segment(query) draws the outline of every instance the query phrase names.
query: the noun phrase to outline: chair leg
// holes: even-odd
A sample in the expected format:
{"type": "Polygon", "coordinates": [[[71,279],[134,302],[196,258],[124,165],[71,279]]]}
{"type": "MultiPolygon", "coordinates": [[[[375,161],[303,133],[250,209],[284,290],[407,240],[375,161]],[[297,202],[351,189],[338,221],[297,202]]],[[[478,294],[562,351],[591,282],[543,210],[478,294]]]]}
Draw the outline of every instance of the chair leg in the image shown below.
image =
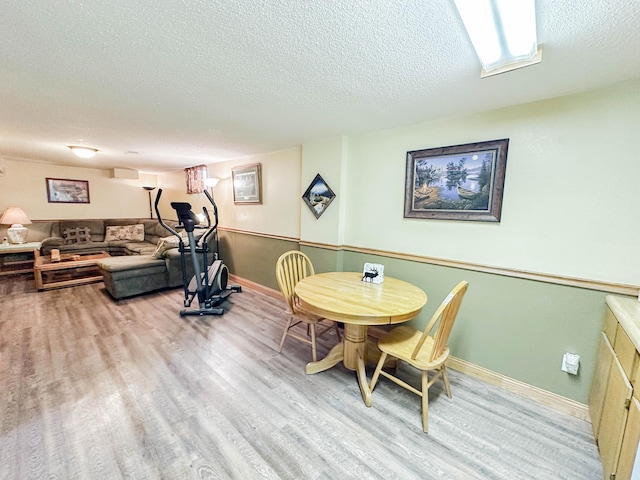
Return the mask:
{"type": "Polygon", "coordinates": [[[317,356],[316,335],[316,328],[315,324],[311,324],[309,325],[310,329],[311,337],[312,352],[312,356],[313,362],[317,362],[317,356]]]}
{"type": "Polygon", "coordinates": [[[400,368],[401,360],[398,358],[396,358],[396,360],[394,368],[394,375],[398,376],[397,375],[400,368]]]}
{"type": "Polygon", "coordinates": [[[426,370],[422,372],[422,381],[421,379],[422,387],[422,422],[423,432],[428,433],[428,391],[429,385],[428,374],[426,370]]]}
{"type": "Polygon", "coordinates": [[[376,384],[385,361],[388,354],[384,352],[382,352],[372,378],[369,389],[372,392],[376,384]]]}
{"type": "Polygon", "coordinates": [[[338,323],[336,322],[332,322],[334,323],[334,327],[338,340],[340,341],[342,340],[341,335],[339,331],[338,323]]]}
{"type": "Polygon", "coordinates": [[[444,363],[441,367],[441,369],[442,375],[445,386],[446,393],[449,398],[453,398],[452,397],[449,380],[447,371],[445,366],[444,363]]]}
{"type": "Polygon", "coordinates": [[[282,350],[287,336],[290,329],[293,321],[293,317],[289,317],[289,319],[286,326],[282,337],[280,342],[278,351],[281,353],[282,350]]]}

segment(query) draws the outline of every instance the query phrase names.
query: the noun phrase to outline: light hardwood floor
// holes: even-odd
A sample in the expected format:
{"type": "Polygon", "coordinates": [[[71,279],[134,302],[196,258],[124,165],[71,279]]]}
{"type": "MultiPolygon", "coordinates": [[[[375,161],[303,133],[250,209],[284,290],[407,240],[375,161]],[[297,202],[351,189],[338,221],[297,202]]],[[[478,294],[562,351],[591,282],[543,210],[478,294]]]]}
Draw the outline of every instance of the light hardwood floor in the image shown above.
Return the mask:
{"type": "MultiPolygon", "coordinates": [[[[340,366],[316,375],[305,376],[304,367],[311,355],[309,346],[288,339],[282,354],[276,351],[285,320],[281,313],[285,304],[249,288],[231,296],[223,317],[179,317],[183,293],[177,289],[116,302],[109,297],[101,283],[36,293],[29,277],[3,277],[0,284],[0,479],[305,479],[601,479],[603,473],[589,424],[459,373],[451,372],[453,399],[448,399],[438,383],[431,388],[429,435],[421,431],[419,397],[382,379],[373,394],[373,407],[364,406],[354,373],[340,366]]],[[[319,345],[319,356],[324,355],[336,340],[330,333],[319,345]]],[[[418,383],[420,373],[402,366],[404,377],[418,383]]]]}

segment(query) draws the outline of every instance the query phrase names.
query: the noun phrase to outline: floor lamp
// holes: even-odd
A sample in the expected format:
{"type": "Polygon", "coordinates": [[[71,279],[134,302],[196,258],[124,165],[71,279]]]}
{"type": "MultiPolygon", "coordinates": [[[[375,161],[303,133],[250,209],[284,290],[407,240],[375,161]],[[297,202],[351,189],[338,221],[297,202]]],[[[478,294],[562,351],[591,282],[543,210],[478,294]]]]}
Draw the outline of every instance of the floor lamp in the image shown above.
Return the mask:
{"type": "Polygon", "coordinates": [[[148,193],[149,199],[149,203],[150,219],[154,218],[153,217],[152,202],[151,196],[151,192],[157,187],[153,186],[143,186],[143,187],[148,193]]]}

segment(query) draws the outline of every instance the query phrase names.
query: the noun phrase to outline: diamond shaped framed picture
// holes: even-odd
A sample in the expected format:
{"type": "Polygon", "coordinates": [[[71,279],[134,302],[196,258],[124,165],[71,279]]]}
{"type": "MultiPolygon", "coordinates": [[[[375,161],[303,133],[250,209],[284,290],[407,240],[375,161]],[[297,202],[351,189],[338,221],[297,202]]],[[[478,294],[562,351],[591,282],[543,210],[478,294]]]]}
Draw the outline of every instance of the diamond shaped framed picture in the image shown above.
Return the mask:
{"type": "Polygon", "coordinates": [[[336,196],[335,194],[319,173],[318,173],[308,187],[302,197],[302,198],[317,220],[323,214],[336,196]]]}

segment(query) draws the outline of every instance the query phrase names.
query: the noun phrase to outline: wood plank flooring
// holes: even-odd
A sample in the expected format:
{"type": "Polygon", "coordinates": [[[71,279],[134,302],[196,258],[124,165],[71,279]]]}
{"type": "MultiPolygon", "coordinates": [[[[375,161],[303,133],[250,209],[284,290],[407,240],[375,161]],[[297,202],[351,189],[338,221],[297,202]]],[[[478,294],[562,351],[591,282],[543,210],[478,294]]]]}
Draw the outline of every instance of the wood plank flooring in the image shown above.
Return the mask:
{"type": "MultiPolygon", "coordinates": [[[[0,478],[6,480],[51,479],[316,479],[601,479],[602,471],[590,424],[451,370],[453,399],[448,399],[438,383],[430,391],[430,434],[421,432],[419,397],[383,379],[374,390],[372,408],[363,405],[354,373],[339,366],[315,375],[305,375],[304,366],[311,356],[309,346],[289,339],[281,355],[276,350],[284,324],[283,303],[250,288],[230,296],[224,317],[179,317],[183,291],[176,289],[115,302],[100,283],[37,293],[30,277],[4,277],[0,282],[0,478]]],[[[337,340],[330,332],[318,345],[322,357],[337,340]]],[[[419,383],[419,373],[404,366],[400,369],[407,380],[419,383]]]]}

